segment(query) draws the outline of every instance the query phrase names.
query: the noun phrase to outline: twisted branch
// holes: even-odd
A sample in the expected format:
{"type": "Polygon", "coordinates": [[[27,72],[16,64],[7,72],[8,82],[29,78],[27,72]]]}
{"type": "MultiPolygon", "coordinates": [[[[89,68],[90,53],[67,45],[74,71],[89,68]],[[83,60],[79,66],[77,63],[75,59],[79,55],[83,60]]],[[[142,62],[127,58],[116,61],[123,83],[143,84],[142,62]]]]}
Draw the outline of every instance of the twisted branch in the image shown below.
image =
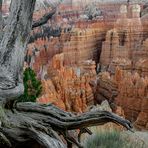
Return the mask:
{"type": "Polygon", "coordinates": [[[51,104],[47,105],[41,105],[34,103],[17,103],[13,110],[14,110],[14,114],[10,111],[6,111],[6,116],[8,120],[8,125],[2,121],[1,131],[14,147],[14,143],[21,144],[22,142],[26,142],[32,139],[33,139],[41,145],[47,148],[50,148],[53,143],[55,144],[54,147],[57,148],[65,147],[64,143],[59,135],[63,135],[66,141],[72,143],[76,144],[79,148],[83,147],[81,143],[79,143],[79,140],[71,136],[70,131],[78,129],[83,129],[87,127],[99,125],[102,125],[109,122],[113,122],[117,124],[123,125],[126,129],[130,130],[132,127],[130,122],[112,113],[106,111],[102,111],[98,110],[85,113],[84,113],[80,115],[73,115],[75,114],[65,112],[51,104]]]}

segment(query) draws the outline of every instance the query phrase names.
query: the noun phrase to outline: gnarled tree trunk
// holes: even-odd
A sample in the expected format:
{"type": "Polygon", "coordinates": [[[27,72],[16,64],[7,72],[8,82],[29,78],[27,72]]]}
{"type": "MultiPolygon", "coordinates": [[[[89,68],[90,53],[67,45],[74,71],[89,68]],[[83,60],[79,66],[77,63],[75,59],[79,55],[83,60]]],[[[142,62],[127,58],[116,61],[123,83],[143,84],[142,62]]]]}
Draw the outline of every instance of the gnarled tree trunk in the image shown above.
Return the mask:
{"type": "Polygon", "coordinates": [[[2,21],[3,23],[2,16],[2,0],[0,0],[0,40],[1,42],[2,34],[2,21]]]}
{"type": "MultiPolygon", "coordinates": [[[[122,125],[128,129],[132,128],[130,122],[112,113],[104,111],[97,111],[85,113],[78,116],[63,111],[51,104],[49,105],[41,105],[34,103],[18,103],[14,105],[11,108],[7,106],[11,100],[14,100],[23,93],[23,84],[21,76],[23,70],[23,66],[25,50],[29,40],[30,34],[32,27],[32,18],[36,0],[12,0],[10,9],[10,13],[6,27],[4,29],[4,34],[2,40],[0,44],[0,147],[12,147],[14,148],[26,146],[26,143],[31,145],[32,144],[37,143],[42,146],[48,148],[63,148],[67,147],[67,144],[63,142],[63,138],[68,142],[75,143],[79,147],[83,147],[80,143],[72,137],[70,136],[69,131],[77,129],[83,129],[83,131],[89,131],[85,127],[96,125],[104,124],[111,121],[122,125]],[[62,135],[62,139],[60,135],[62,135]]],[[[43,19],[40,20],[43,21],[43,19]]]]}
{"type": "Polygon", "coordinates": [[[21,75],[23,66],[25,50],[27,46],[30,35],[30,32],[32,28],[32,18],[35,5],[35,0],[28,0],[30,1],[24,0],[12,0],[10,10],[10,14],[7,23],[6,27],[4,29],[4,33],[0,46],[0,64],[1,68],[0,81],[0,89],[4,90],[13,89],[17,86],[18,86],[21,81],[21,75]]]}

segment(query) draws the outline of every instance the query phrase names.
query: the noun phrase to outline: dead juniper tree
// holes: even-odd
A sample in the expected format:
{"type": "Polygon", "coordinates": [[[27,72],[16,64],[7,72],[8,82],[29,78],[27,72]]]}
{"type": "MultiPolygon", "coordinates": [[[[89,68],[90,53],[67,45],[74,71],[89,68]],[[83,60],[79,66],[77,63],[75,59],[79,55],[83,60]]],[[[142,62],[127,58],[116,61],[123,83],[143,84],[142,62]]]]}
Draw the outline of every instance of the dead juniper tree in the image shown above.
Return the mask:
{"type": "MultiPolygon", "coordinates": [[[[70,135],[71,130],[80,129],[80,134],[77,134],[79,138],[81,133],[86,132],[90,133],[87,127],[96,125],[100,125],[104,124],[108,122],[112,122],[120,124],[128,129],[131,129],[131,125],[130,122],[112,113],[105,111],[94,111],[81,114],[77,116],[67,112],[61,110],[52,104],[48,105],[40,105],[36,103],[13,103],[23,92],[24,90],[22,78],[23,65],[25,53],[26,46],[27,46],[32,28],[44,24],[51,17],[51,13],[44,16],[36,22],[32,22],[32,18],[36,1],[37,0],[11,0],[10,13],[8,17],[7,23],[3,30],[3,36],[0,42],[0,147],[9,148],[25,147],[37,144],[43,147],[48,148],[66,148],[69,143],[73,143],[80,147],[84,147],[80,144],[79,140],[72,137],[70,135]]],[[[53,10],[52,13],[53,16],[53,10]]]]}
{"type": "Polygon", "coordinates": [[[2,32],[1,34],[2,30],[2,0],[0,0],[0,39],[1,41],[1,36],[2,32]]]}

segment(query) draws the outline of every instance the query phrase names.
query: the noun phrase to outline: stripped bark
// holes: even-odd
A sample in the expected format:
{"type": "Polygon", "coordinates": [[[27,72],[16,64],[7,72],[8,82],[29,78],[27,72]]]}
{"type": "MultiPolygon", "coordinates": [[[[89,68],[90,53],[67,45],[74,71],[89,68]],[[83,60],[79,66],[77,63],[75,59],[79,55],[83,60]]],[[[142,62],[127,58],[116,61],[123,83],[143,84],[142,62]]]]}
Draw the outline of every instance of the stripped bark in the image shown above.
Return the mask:
{"type": "Polygon", "coordinates": [[[2,22],[2,0],[0,0],[0,28],[1,30],[2,22]]]}
{"type": "Polygon", "coordinates": [[[2,34],[2,26],[3,22],[2,17],[2,2],[4,1],[0,0],[0,40],[1,42],[2,34]]]}
{"type": "MultiPolygon", "coordinates": [[[[25,53],[25,50],[27,46],[30,35],[29,35],[32,28],[32,18],[35,5],[35,0],[29,0],[31,1],[23,0],[12,0],[10,10],[10,14],[5,28],[4,33],[2,40],[0,44],[0,72],[1,70],[0,77],[0,88],[4,93],[3,89],[4,90],[9,90],[12,92],[21,82],[22,84],[22,71],[25,53]]],[[[3,92],[2,96],[0,92],[0,96],[2,97],[6,98],[5,97],[3,92]]],[[[23,92],[23,89],[18,91],[23,92]]],[[[7,98],[7,94],[6,92],[6,96],[7,98]]],[[[19,88],[22,89],[22,87],[19,88]]]]}

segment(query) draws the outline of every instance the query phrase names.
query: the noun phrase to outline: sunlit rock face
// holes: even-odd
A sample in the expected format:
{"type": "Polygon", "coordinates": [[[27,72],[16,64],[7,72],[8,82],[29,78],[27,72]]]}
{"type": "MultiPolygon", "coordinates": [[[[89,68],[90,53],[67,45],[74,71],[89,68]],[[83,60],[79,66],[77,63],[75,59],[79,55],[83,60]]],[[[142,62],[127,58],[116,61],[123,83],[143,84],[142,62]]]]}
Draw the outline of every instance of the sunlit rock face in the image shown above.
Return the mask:
{"type": "Polygon", "coordinates": [[[144,58],[140,58],[140,60],[138,60],[135,64],[135,71],[137,71],[141,76],[146,77],[148,76],[148,57],[147,59],[148,55],[147,51],[146,51],[143,53],[144,55],[143,54],[144,58]]]}
{"type": "Polygon", "coordinates": [[[124,111],[127,118],[133,121],[137,121],[135,123],[136,126],[140,128],[144,128],[147,129],[148,117],[148,111],[146,106],[148,105],[147,99],[148,95],[148,89],[147,77],[145,78],[140,77],[136,72],[134,75],[133,75],[129,73],[123,79],[120,84],[119,91],[120,89],[118,97],[116,99],[116,103],[119,105],[121,105],[124,111]],[[145,116],[141,116],[142,113],[145,116]]]}
{"type": "Polygon", "coordinates": [[[147,109],[148,87],[147,81],[148,73],[148,54],[147,50],[148,48],[147,43],[148,45],[147,36],[147,29],[148,29],[146,25],[147,21],[147,16],[140,18],[140,6],[134,3],[127,5],[121,5],[120,10],[120,15],[115,24],[114,28],[108,31],[106,35],[106,40],[103,42],[101,55],[100,60],[101,70],[105,72],[99,74],[96,91],[95,100],[100,103],[103,100],[107,99],[115,110],[118,105],[124,110],[125,117],[133,122],[136,127],[140,129],[148,129],[148,116],[147,109]]]}
{"type": "MultiPolygon", "coordinates": [[[[56,42],[55,41],[56,47],[54,47],[48,43],[51,39],[45,37],[41,37],[31,45],[29,45],[28,50],[29,48],[29,53],[33,51],[34,53],[34,49],[38,49],[37,53],[36,51],[37,56],[35,55],[31,56],[31,65],[35,65],[35,69],[39,74],[40,68],[44,66],[44,64],[36,64],[39,63],[45,63],[42,59],[44,58],[44,56],[40,56],[45,54],[45,58],[44,60],[47,64],[51,59],[51,57],[55,54],[53,53],[62,52],[64,53],[64,64],[67,65],[71,66],[76,65],[82,61],[87,60],[95,60],[97,64],[98,63],[102,46],[102,42],[105,38],[106,31],[107,31],[113,27],[113,25],[118,13],[114,13],[118,12],[119,4],[117,7],[114,12],[114,5],[112,4],[108,9],[108,5],[103,4],[99,5],[98,9],[102,11],[103,15],[97,20],[97,19],[92,21],[90,20],[86,20],[80,19],[79,15],[73,20],[74,15],[75,17],[75,11],[81,12],[81,10],[77,10],[77,7],[73,7],[71,11],[66,6],[68,5],[69,6],[73,1],[65,1],[58,6],[57,13],[53,16],[53,20],[49,21],[46,25],[50,28],[56,28],[61,27],[62,32],[60,37],[57,39],[57,38],[51,40],[54,40],[59,40],[60,41],[56,42]],[[108,10],[113,12],[111,17],[109,17],[109,15],[108,10]],[[42,45],[42,49],[37,47],[40,46],[38,42],[42,45]],[[110,18],[110,20],[109,21],[106,19],[110,18]],[[51,52],[50,56],[49,52],[51,52]],[[37,63],[35,62],[33,61],[37,61],[37,63]],[[70,15],[68,14],[71,13],[70,15]],[[108,17],[105,16],[107,15],[108,17]]],[[[44,10],[42,11],[39,10],[35,12],[34,17],[35,20],[40,18],[40,17],[48,11],[50,11],[50,8],[46,9],[42,9],[44,10]]],[[[41,36],[39,35],[42,34],[42,29],[38,28],[34,30],[33,31],[32,35],[37,34],[37,36],[41,36]]],[[[46,36],[46,32],[42,35],[46,36]]],[[[39,6],[44,4],[41,3],[39,6]]]]}
{"type": "Polygon", "coordinates": [[[142,14],[141,20],[143,25],[144,35],[144,39],[148,38],[148,26],[147,28],[148,24],[148,4],[147,2],[144,6],[144,8],[141,14],[142,14]]]}
{"type": "Polygon", "coordinates": [[[119,67],[122,60],[124,65],[124,60],[126,65],[132,66],[130,65],[130,61],[131,59],[131,63],[137,61],[138,56],[136,57],[135,58],[136,52],[143,52],[142,48],[143,34],[143,26],[141,22],[140,15],[140,6],[136,4],[134,5],[128,5],[128,8],[126,5],[122,5],[120,9],[120,16],[116,23],[114,29],[108,31],[106,35],[106,39],[104,43],[103,43],[100,61],[102,67],[107,69],[108,67],[111,68],[110,65],[112,63],[119,61],[119,67]]]}
{"type": "Polygon", "coordinates": [[[81,63],[80,67],[71,67],[65,66],[63,65],[64,61],[64,55],[62,54],[58,54],[53,57],[53,58],[50,64],[48,65],[47,69],[47,73],[45,76],[47,80],[43,80],[42,82],[43,86],[43,90],[42,94],[44,94],[39,98],[37,100],[38,102],[43,103],[52,103],[63,109],[67,111],[78,112],[83,112],[87,110],[87,107],[94,104],[94,99],[93,90],[90,85],[89,82],[93,79],[95,78],[96,74],[95,67],[95,63],[92,61],[88,61],[81,63]]]}
{"type": "Polygon", "coordinates": [[[44,69],[46,69],[46,65],[48,64],[48,61],[50,61],[54,55],[60,53],[61,51],[60,42],[58,37],[56,38],[52,38],[48,39],[48,38],[43,39],[39,39],[35,41],[33,42],[35,43],[29,44],[28,49],[27,56],[26,60],[30,67],[35,70],[36,74],[41,78],[41,76],[44,72],[44,69]]]}
{"type": "Polygon", "coordinates": [[[97,103],[101,103],[102,101],[107,100],[109,101],[109,103],[113,102],[114,98],[118,95],[118,86],[115,80],[112,78],[111,77],[109,73],[110,72],[103,72],[101,73],[100,73],[97,79],[97,83],[95,96],[95,100],[97,103]]]}
{"type": "MultiPolygon", "coordinates": [[[[52,103],[64,110],[76,112],[82,112],[86,111],[88,107],[94,104],[94,89],[89,85],[90,81],[95,79],[96,75],[96,63],[90,59],[92,59],[94,55],[94,52],[96,49],[98,39],[97,39],[95,30],[91,29],[84,30],[82,29],[78,29],[71,32],[64,32],[60,37],[48,39],[49,38],[43,39],[39,39],[34,42],[28,46],[28,58],[30,54],[30,66],[34,69],[37,74],[38,78],[42,80],[43,91],[42,96],[38,98],[38,102],[43,103],[52,103]],[[57,54],[61,52],[63,54],[57,54]],[[34,49],[37,48],[37,51],[34,49]]],[[[95,54],[97,58],[97,51],[95,54]]]]}
{"type": "MultiPolygon", "coordinates": [[[[114,112],[122,116],[124,116],[135,123],[135,127],[142,129],[148,129],[147,105],[148,89],[147,79],[148,75],[148,28],[146,15],[140,17],[140,12],[143,6],[140,6],[134,3],[112,3],[99,3],[98,8],[101,12],[101,17],[90,20],[79,17],[83,14],[82,8],[74,6],[72,1],[64,1],[58,8],[57,12],[51,21],[49,21],[46,25],[54,27],[61,27],[61,34],[57,37],[41,37],[28,46],[27,61],[32,69],[34,69],[38,77],[42,81],[43,91],[41,96],[36,100],[40,103],[52,103],[64,110],[75,112],[83,112],[87,111],[89,107],[95,103],[100,103],[105,100],[108,100],[114,112]],[[103,71],[97,75],[96,71],[98,72],[103,71]]],[[[36,20],[46,12],[45,10],[42,14],[38,11],[35,16],[36,20]]],[[[41,30],[38,28],[33,32],[37,33],[41,30]]]]}
{"type": "Polygon", "coordinates": [[[111,76],[108,72],[107,72],[100,74],[97,84],[96,99],[97,101],[101,101],[106,99],[114,106],[112,106],[116,111],[116,105],[122,107],[123,110],[126,118],[133,122],[135,122],[135,127],[139,128],[140,129],[148,129],[147,127],[148,123],[148,110],[147,106],[148,100],[147,102],[148,94],[148,79],[147,77],[143,78],[137,73],[132,74],[129,72],[122,70],[118,67],[116,70],[115,74],[111,76]]]}
{"type": "Polygon", "coordinates": [[[85,29],[78,28],[74,28],[70,34],[69,39],[68,41],[67,39],[63,45],[63,49],[64,57],[65,55],[64,61],[66,65],[72,65],[77,64],[82,61],[87,60],[88,60],[92,59],[97,60],[97,56],[99,52],[99,47],[98,42],[102,39],[99,39],[99,37],[102,38],[101,30],[91,28],[85,29]]]}
{"type": "Polygon", "coordinates": [[[82,28],[87,26],[87,22],[83,21],[85,22],[77,22],[77,27],[73,28],[69,31],[65,31],[66,28],[62,30],[61,35],[58,37],[53,37],[47,38],[49,37],[39,38],[33,42],[35,43],[33,43],[29,44],[28,49],[27,57],[30,58],[29,63],[30,61],[30,65],[38,74],[44,65],[45,66],[49,62],[53,56],[54,55],[58,53],[63,53],[64,55],[64,65],[66,66],[70,66],[79,65],[82,61],[89,60],[95,60],[97,63],[99,60],[99,56],[101,49],[101,43],[104,38],[106,30],[108,29],[108,25],[104,26],[103,26],[101,22],[97,22],[89,23],[89,25],[86,29],[82,28]]]}

